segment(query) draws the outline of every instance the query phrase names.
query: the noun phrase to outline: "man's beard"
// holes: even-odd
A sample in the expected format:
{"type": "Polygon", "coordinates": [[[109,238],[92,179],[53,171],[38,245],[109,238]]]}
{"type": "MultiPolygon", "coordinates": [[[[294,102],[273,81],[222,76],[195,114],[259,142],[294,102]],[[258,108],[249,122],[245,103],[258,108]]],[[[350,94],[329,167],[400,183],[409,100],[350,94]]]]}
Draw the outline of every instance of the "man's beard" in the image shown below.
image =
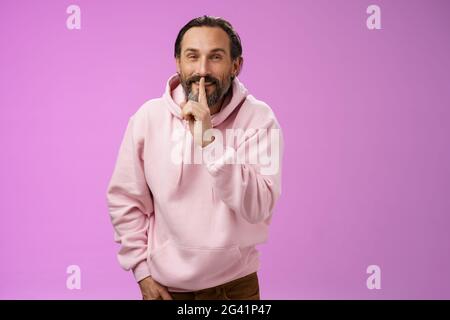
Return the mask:
{"type": "MultiPolygon", "coordinates": [[[[206,85],[205,88],[207,98],[207,102],[209,107],[210,108],[214,106],[226,95],[230,88],[233,79],[230,75],[228,78],[227,84],[225,84],[218,79],[210,76],[205,76],[204,82],[206,83],[208,82],[214,85],[214,91],[209,95],[206,90],[206,85]]],[[[192,84],[198,81],[199,82],[201,78],[200,76],[194,76],[190,78],[186,79],[180,75],[180,80],[187,100],[192,100],[198,102],[198,92],[196,95],[192,89],[192,84]]]]}

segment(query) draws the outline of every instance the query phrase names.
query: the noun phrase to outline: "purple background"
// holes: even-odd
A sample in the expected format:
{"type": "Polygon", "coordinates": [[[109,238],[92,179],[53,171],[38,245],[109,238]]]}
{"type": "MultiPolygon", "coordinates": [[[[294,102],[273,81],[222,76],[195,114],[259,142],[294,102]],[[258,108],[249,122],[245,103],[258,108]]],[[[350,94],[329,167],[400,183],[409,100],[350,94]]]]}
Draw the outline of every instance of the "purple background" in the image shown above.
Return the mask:
{"type": "Polygon", "coordinates": [[[449,150],[450,62],[450,2],[446,1],[170,1],[0,1],[0,215],[0,299],[141,299],[140,293],[131,273],[123,272],[116,259],[118,245],[113,242],[113,232],[106,205],[105,194],[128,118],[145,101],[162,95],[168,77],[175,72],[173,46],[177,32],[191,18],[206,14],[224,17],[232,23],[241,36],[245,60],[240,79],[255,97],[268,103],[276,113],[283,129],[286,146],[283,171],[283,194],[275,210],[268,242],[261,246],[260,286],[262,299],[339,299],[450,298],[450,196],[450,154],[449,150]],[[371,3],[381,6],[382,30],[367,30],[366,9],[371,3]],[[66,285],[66,267],[72,264],[81,266],[81,290],[67,290],[66,285]],[[81,30],[67,30],[66,25],[66,8],[73,3],[81,7],[81,30]],[[372,264],[381,266],[381,290],[368,290],[366,268],[372,264]]]}

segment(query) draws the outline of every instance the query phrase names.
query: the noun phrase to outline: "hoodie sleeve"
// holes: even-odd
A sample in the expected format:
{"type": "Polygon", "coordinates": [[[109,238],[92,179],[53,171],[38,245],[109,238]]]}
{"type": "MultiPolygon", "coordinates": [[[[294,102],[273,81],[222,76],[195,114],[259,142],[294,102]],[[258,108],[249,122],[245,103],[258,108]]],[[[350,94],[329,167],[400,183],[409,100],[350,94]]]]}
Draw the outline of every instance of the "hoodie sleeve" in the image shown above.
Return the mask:
{"type": "Polygon", "coordinates": [[[213,192],[230,208],[250,223],[254,224],[262,222],[270,223],[272,212],[276,202],[281,194],[281,167],[283,148],[283,139],[281,130],[274,116],[255,129],[246,130],[236,148],[229,146],[224,148],[222,138],[216,136],[214,141],[203,149],[203,160],[212,179],[213,192]]]}
{"type": "Polygon", "coordinates": [[[128,271],[131,269],[136,280],[139,281],[149,276],[150,272],[147,262],[148,230],[150,219],[153,218],[153,202],[151,194],[144,175],[143,157],[144,139],[143,134],[145,130],[143,121],[137,119],[135,114],[129,120],[119,151],[113,174],[110,180],[107,191],[107,201],[111,220],[114,230],[114,240],[121,245],[118,254],[118,259],[122,268],[128,271]]]}

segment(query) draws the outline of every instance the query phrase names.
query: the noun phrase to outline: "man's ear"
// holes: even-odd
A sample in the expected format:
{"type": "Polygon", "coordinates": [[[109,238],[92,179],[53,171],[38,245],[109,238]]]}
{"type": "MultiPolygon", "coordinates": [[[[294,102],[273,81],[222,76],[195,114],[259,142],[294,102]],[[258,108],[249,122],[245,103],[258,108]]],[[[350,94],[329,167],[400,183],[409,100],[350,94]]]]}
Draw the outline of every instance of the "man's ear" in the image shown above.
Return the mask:
{"type": "Polygon", "coordinates": [[[241,71],[244,59],[242,58],[244,57],[239,57],[234,60],[236,61],[233,61],[233,74],[235,77],[239,75],[241,71]]]}
{"type": "Polygon", "coordinates": [[[180,64],[180,60],[177,56],[177,58],[175,58],[176,66],[176,70],[179,75],[181,73],[180,69],[181,71],[180,64]]]}

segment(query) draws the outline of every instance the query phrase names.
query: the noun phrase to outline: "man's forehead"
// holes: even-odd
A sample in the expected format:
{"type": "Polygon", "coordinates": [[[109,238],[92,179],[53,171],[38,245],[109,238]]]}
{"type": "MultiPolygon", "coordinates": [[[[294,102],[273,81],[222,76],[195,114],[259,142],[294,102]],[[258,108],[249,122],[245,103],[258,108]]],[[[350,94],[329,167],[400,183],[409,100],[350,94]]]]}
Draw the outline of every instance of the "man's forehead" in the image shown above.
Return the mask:
{"type": "Polygon", "coordinates": [[[229,38],[226,32],[220,28],[216,27],[193,27],[186,32],[183,37],[182,44],[182,51],[218,51],[229,52],[229,38]]]}

